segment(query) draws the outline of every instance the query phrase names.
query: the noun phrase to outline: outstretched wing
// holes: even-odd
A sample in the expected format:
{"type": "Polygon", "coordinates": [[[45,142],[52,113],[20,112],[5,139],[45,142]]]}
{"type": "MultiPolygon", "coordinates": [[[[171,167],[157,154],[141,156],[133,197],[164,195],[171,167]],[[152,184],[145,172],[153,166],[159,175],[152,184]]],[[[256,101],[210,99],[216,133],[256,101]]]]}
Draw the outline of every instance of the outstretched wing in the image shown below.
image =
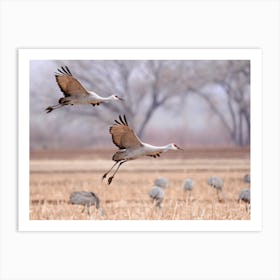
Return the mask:
{"type": "Polygon", "coordinates": [[[115,120],[116,123],[112,126],[110,128],[110,132],[112,136],[112,140],[115,145],[121,149],[137,147],[139,147],[143,146],[143,145],[140,140],[134,132],[128,125],[125,115],[123,117],[119,116],[119,120],[115,120]]]}
{"type": "Polygon", "coordinates": [[[82,85],[76,78],[72,76],[72,74],[67,66],[62,66],[61,69],[58,69],[58,73],[55,74],[56,81],[60,89],[63,93],[65,97],[67,97],[73,95],[86,96],[90,94],[87,91],[82,85]]]}

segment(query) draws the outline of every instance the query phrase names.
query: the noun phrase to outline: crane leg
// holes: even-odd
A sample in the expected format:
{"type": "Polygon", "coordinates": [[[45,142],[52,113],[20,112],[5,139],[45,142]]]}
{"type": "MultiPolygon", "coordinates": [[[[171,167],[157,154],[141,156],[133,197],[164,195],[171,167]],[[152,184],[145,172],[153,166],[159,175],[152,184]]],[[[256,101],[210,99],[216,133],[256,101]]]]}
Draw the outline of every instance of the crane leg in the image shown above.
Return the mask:
{"type": "Polygon", "coordinates": [[[110,171],[108,171],[103,175],[102,179],[103,181],[104,177],[105,179],[108,174],[109,172],[110,174],[110,172],[115,166],[116,164],[117,166],[118,162],[115,162],[113,166],[108,170],[110,171]]]}
{"type": "Polygon", "coordinates": [[[81,212],[82,213],[85,211],[86,205],[84,205],[84,207],[81,212]]]}
{"type": "Polygon", "coordinates": [[[221,192],[224,202],[226,202],[227,198],[226,195],[222,189],[221,192]]]}
{"type": "Polygon", "coordinates": [[[45,109],[47,113],[49,113],[56,109],[60,108],[66,105],[64,104],[56,104],[58,105],[50,106],[45,109]]]}
{"type": "Polygon", "coordinates": [[[126,162],[126,159],[125,161],[121,161],[117,167],[115,171],[112,176],[108,178],[108,185],[110,185],[115,175],[119,169],[122,164],[126,162]]]}
{"type": "Polygon", "coordinates": [[[191,191],[188,191],[188,203],[190,203],[191,199],[191,191]]]}

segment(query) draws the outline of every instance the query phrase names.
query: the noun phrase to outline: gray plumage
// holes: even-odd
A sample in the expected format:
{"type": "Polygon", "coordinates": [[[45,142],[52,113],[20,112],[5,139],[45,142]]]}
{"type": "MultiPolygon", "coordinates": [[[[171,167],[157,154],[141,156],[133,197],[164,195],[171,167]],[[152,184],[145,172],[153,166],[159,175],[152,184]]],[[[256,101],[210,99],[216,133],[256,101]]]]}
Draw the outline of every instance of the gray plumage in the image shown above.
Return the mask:
{"type": "Polygon", "coordinates": [[[194,185],[194,181],[192,179],[188,178],[189,179],[184,180],[182,187],[184,191],[191,191],[193,189],[194,185]]]}
{"type": "Polygon", "coordinates": [[[247,203],[250,203],[250,189],[245,189],[241,190],[239,194],[239,199],[237,200],[241,201],[241,200],[247,203]]]}
{"type": "Polygon", "coordinates": [[[218,190],[222,190],[223,186],[223,181],[220,177],[216,176],[213,176],[209,178],[207,182],[208,184],[209,185],[218,190]]]}
{"type": "Polygon", "coordinates": [[[243,178],[243,182],[246,183],[250,183],[250,174],[246,174],[243,178]]]}
{"type": "Polygon", "coordinates": [[[150,192],[149,193],[150,198],[154,201],[156,201],[156,206],[160,208],[161,208],[161,204],[163,200],[164,196],[164,191],[161,187],[157,186],[153,186],[150,192]]]}
{"type": "Polygon", "coordinates": [[[225,202],[226,198],[226,196],[223,190],[223,181],[220,177],[216,176],[211,176],[208,180],[207,182],[208,184],[209,185],[215,189],[216,189],[217,193],[217,197],[219,201],[220,199],[220,194],[221,194],[225,202]]]}
{"type": "Polygon", "coordinates": [[[156,179],[155,178],[154,185],[164,189],[165,187],[166,189],[169,185],[169,180],[167,178],[163,177],[160,177],[156,179]]]}
{"type": "Polygon", "coordinates": [[[96,194],[92,192],[80,191],[79,192],[75,192],[71,193],[70,197],[70,201],[72,204],[83,205],[84,205],[84,207],[82,211],[83,213],[86,207],[88,211],[88,214],[90,214],[89,209],[91,206],[95,205],[96,209],[99,209],[100,207],[100,200],[96,194]]]}

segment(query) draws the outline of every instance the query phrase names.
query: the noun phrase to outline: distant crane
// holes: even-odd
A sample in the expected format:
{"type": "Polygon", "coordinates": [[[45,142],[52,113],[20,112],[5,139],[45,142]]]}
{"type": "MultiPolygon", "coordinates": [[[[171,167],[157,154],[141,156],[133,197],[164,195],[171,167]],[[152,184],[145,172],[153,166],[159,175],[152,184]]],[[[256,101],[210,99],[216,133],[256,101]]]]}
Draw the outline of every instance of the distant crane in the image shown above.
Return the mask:
{"type": "Polygon", "coordinates": [[[78,191],[79,192],[75,192],[71,193],[70,198],[70,203],[80,205],[84,205],[84,207],[82,211],[82,213],[84,212],[86,208],[89,215],[90,215],[90,211],[89,210],[91,206],[95,205],[96,209],[98,209],[101,215],[104,215],[105,213],[103,209],[101,208],[100,207],[100,200],[96,194],[94,192],[78,191]]]}
{"type": "Polygon", "coordinates": [[[159,178],[155,179],[154,184],[156,186],[163,188],[163,189],[168,187],[169,185],[169,180],[167,178],[163,177],[157,177],[159,178]]]}
{"type": "Polygon", "coordinates": [[[115,100],[124,100],[116,95],[112,95],[108,97],[102,97],[95,93],[96,92],[86,90],[83,86],[72,74],[67,66],[62,66],[61,69],[57,69],[59,73],[55,74],[56,81],[60,89],[64,93],[64,97],[60,98],[57,105],[51,106],[46,108],[47,113],[49,113],[56,109],[60,108],[66,105],[83,104],[91,104],[92,106],[99,105],[104,102],[115,100]]]}
{"type": "Polygon", "coordinates": [[[192,179],[188,178],[189,179],[184,180],[182,187],[184,191],[189,192],[193,190],[194,185],[194,181],[192,179]]]}
{"type": "Polygon", "coordinates": [[[225,194],[223,190],[223,181],[220,177],[216,176],[211,176],[208,180],[207,182],[208,184],[209,185],[215,189],[216,189],[217,193],[218,200],[219,198],[219,193],[221,193],[225,201],[226,199],[226,198],[225,194]]]}
{"type": "Polygon", "coordinates": [[[244,189],[240,191],[238,199],[238,202],[241,202],[242,201],[246,203],[246,211],[248,211],[249,213],[250,209],[250,189],[244,189]]]}
{"type": "Polygon", "coordinates": [[[250,189],[244,189],[240,191],[239,196],[239,201],[243,201],[247,203],[250,203],[250,189]]]}
{"type": "Polygon", "coordinates": [[[157,186],[153,186],[150,192],[149,193],[150,198],[154,201],[156,202],[156,206],[159,208],[161,208],[161,204],[163,200],[164,196],[164,191],[161,187],[157,186]]]}
{"type": "Polygon", "coordinates": [[[250,183],[250,174],[246,174],[243,178],[243,182],[246,183],[250,183]]]}
{"type": "Polygon", "coordinates": [[[188,200],[190,203],[191,199],[191,193],[193,189],[194,185],[194,181],[192,179],[188,178],[184,180],[182,186],[183,189],[186,193],[187,194],[186,201],[188,200]]]}
{"type": "Polygon", "coordinates": [[[110,127],[109,131],[111,134],[113,143],[120,149],[113,155],[112,159],[115,163],[103,176],[103,180],[109,174],[114,167],[118,164],[116,169],[112,176],[108,178],[108,184],[110,184],[121,165],[127,161],[131,160],[136,159],[143,156],[150,156],[155,158],[160,156],[160,154],[169,150],[176,150],[181,149],[175,144],[169,144],[165,146],[155,146],[141,142],[141,141],[137,136],[133,130],[128,125],[125,115],[123,117],[119,116],[119,121],[115,120],[116,123],[110,127]]]}

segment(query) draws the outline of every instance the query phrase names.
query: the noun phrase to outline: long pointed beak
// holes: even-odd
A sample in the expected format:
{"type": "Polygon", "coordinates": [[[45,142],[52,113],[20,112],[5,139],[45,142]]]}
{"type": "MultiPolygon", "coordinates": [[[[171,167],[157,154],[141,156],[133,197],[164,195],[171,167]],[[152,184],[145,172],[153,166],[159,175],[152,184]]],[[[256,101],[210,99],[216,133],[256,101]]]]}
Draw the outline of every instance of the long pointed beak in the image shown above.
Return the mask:
{"type": "Polygon", "coordinates": [[[126,100],[120,97],[117,98],[121,101],[125,101],[126,100]]]}
{"type": "Polygon", "coordinates": [[[178,149],[183,151],[185,150],[177,146],[178,149]]]}

